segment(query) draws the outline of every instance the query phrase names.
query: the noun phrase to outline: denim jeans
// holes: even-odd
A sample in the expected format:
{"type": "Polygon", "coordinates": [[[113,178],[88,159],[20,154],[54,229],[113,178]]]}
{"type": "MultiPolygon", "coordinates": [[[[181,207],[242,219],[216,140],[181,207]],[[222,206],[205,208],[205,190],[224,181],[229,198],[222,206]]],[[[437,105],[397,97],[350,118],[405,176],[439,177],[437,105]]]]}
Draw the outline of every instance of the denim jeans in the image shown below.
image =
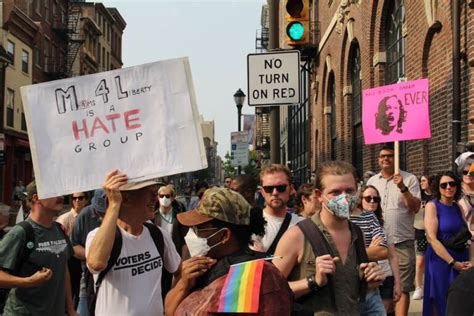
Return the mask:
{"type": "Polygon", "coordinates": [[[77,308],[77,313],[81,316],[89,316],[88,308],[87,303],[87,297],[81,296],[79,296],[79,300],[77,308]]]}
{"type": "Polygon", "coordinates": [[[375,289],[370,291],[366,294],[366,298],[364,303],[359,303],[359,307],[360,315],[369,316],[385,316],[386,314],[382,300],[378,289],[375,289]]]}

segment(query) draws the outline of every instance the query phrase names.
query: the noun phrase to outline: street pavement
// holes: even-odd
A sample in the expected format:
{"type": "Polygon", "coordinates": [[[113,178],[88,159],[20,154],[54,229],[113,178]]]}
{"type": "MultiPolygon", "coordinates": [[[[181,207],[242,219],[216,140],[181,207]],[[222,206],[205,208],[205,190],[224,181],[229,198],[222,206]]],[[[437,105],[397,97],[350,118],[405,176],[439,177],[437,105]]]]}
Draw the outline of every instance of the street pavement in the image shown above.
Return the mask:
{"type": "Polygon", "coordinates": [[[414,292],[410,293],[410,306],[408,315],[413,316],[421,316],[422,314],[422,308],[423,300],[413,300],[412,297],[413,293],[414,292]]]}

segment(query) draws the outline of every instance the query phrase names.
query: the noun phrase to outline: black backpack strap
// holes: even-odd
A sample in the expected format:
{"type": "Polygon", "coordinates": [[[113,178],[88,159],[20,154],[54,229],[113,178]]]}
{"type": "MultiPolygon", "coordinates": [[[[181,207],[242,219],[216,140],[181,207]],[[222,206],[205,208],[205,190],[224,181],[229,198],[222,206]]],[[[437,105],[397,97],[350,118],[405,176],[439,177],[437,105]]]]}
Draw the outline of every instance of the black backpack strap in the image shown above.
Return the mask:
{"type": "Polygon", "coordinates": [[[105,269],[99,273],[97,280],[95,283],[95,293],[97,294],[99,288],[103,280],[106,275],[111,269],[115,264],[119,257],[121,251],[122,245],[122,236],[119,228],[117,225],[116,230],[115,237],[113,245],[109,259],[107,265],[105,269]]]}
{"type": "Polygon", "coordinates": [[[151,223],[145,221],[144,225],[149,231],[155,245],[158,251],[160,256],[162,259],[164,265],[164,240],[163,235],[160,229],[155,225],[151,223]]]}
{"type": "MultiPolygon", "coordinates": [[[[363,233],[361,229],[356,225],[349,221],[351,227],[351,231],[355,231],[357,235],[357,239],[355,243],[356,249],[357,262],[360,266],[361,263],[368,263],[369,261],[365,246],[363,233]]],[[[368,290],[368,285],[365,279],[360,280],[359,295],[359,302],[365,302],[365,298],[368,290]]]]}
{"type": "MultiPolygon", "coordinates": [[[[332,256],[334,256],[330,250],[328,242],[324,236],[322,232],[314,222],[309,218],[301,221],[296,224],[301,230],[306,238],[309,242],[312,248],[315,258],[324,255],[329,254],[332,256]]],[[[332,282],[332,276],[328,274],[328,281],[327,285],[330,289],[331,296],[331,300],[334,307],[336,307],[335,293],[332,282]]]]}
{"type": "Polygon", "coordinates": [[[278,243],[284,233],[288,228],[291,221],[292,214],[286,213],[284,221],[283,221],[277,234],[271,245],[268,249],[266,253],[268,254],[266,255],[272,256],[274,253],[276,249],[278,243]]]}
{"type": "Polygon", "coordinates": [[[16,265],[15,269],[14,274],[17,274],[21,269],[23,265],[27,260],[28,262],[29,257],[34,250],[36,245],[35,244],[35,236],[33,227],[30,222],[29,222],[25,220],[17,224],[18,225],[24,229],[25,233],[25,241],[22,253],[16,265]]]}

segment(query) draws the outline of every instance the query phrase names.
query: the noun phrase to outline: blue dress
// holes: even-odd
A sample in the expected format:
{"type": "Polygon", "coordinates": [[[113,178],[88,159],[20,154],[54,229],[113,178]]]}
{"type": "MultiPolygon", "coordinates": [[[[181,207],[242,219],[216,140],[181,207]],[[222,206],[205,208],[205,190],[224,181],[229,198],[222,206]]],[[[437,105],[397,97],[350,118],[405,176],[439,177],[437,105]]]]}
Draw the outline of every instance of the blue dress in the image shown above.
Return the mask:
{"type": "MultiPolygon", "coordinates": [[[[433,315],[433,308],[435,307],[438,316],[444,316],[446,309],[446,299],[449,286],[459,273],[458,271],[448,265],[448,263],[439,257],[429,244],[425,254],[425,274],[424,289],[423,312],[423,316],[429,316],[433,315]]],[[[444,240],[448,239],[460,229],[463,224],[464,220],[458,205],[454,204],[450,206],[442,203],[436,200],[433,200],[436,206],[438,222],[438,227],[437,236],[438,240],[444,240]]],[[[457,252],[446,248],[449,253],[456,261],[462,262],[469,260],[469,254],[467,249],[461,252],[457,252]]]]}

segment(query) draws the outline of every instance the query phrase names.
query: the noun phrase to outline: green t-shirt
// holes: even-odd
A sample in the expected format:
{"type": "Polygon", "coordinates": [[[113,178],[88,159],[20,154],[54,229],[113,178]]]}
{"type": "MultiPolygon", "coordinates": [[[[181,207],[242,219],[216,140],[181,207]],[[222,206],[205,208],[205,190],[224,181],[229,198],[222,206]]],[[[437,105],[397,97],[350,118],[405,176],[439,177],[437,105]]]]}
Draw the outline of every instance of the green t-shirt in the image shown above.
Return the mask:
{"type": "MultiPolygon", "coordinates": [[[[16,288],[11,290],[8,297],[3,314],[4,316],[13,315],[39,315],[63,316],[65,313],[65,277],[67,262],[73,251],[67,238],[57,225],[53,225],[49,228],[44,227],[36,223],[30,219],[26,219],[31,223],[34,230],[35,240],[35,248],[31,253],[28,260],[22,266],[17,275],[21,277],[30,276],[43,267],[51,269],[53,274],[50,280],[40,287],[20,289],[16,288]]],[[[18,260],[23,252],[26,239],[26,234],[23,228],[17,225],[0,241],[0,267],[9,272],[14,271],[18,260]]]]}

